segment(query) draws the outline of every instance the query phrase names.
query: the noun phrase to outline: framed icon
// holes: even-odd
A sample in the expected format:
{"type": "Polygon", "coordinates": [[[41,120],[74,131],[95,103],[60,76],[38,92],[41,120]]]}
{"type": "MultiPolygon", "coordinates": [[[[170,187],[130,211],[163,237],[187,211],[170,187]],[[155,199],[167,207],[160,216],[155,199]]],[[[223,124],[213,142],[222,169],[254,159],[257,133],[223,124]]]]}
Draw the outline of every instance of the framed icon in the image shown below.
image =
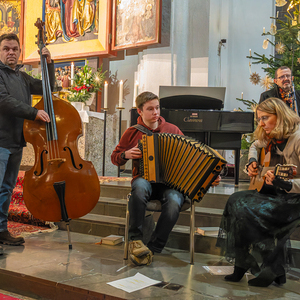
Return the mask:
{"type": "Polygon", "coordinates": [[[160,43],[161,27],[161,0],[113,0],[112,49],[113,50],[117,50],[133,48],[155,44],[160,43]]]}
{"type": "Polygon", "coordinates": [[[26,17],[25,23],[23,61],[25,63],[30,63],[37,62],[39,59],[35,42],[35,36],[37,33],[37,29],[34,24],[38,18],[42,19],[45,24],[45,29],[48,47],[54,60],[60,60],[82,58],[97,56],[111,56],[109,41],[109,36],[111,20],[111,0],[88,0],[84,1],[74,0],[36,0],[34,1],[27,1],[24,10],[26,17]]]}

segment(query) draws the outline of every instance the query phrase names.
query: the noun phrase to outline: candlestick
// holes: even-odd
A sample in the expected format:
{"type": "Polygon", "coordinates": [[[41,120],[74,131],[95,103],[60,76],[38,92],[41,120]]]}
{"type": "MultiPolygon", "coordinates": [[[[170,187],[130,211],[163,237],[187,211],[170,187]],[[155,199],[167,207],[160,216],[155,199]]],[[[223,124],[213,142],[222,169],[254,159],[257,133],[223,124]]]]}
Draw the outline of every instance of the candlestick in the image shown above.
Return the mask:
{"type": "Polygon", "coordinates": [[[122,108],[123,104],[123,82],[121,79],[119,86],[119,107],[122,108]]]}
{"type": "MultiPolygon", "coordinates": [[[[121,138],[121,133],[122,117],[122,110],[125,108],[121,107],[116,108],[119,109],[119,141],[121,138]]],[[[118,177],[120,177],[120,166],[118,166],[118,177]]]]}
{"type": "Polygon", "coordinates": [[[71,66],[71,86],[73,86],[74,71],[74,64],[72,61],[71,66]]]}
{"type": "Polygon", "coordinates": [[[104,106],[102,107],[107,108],[108,106],[108,84],[105,80],[104,89],[104,106]]]}
{"type": "Polygon", "coordinates": [[[103,135],[103,154],[102,171],[102,176],[105,176],[105,156],[106,150],[105,152],[106,148],[106,131],[107,115],[107,109],[104,108],[103,111],[104,109],[104,125],[103,132],[104,130],[103,135]]]}
{"type": "Polygon", "coordinates": [[[133,107],[136,107],[136,101],[135,103],[136,99],[136,98],[138,94],[138,82],[135,82],[134,88],[133,103],[133,107]]]}

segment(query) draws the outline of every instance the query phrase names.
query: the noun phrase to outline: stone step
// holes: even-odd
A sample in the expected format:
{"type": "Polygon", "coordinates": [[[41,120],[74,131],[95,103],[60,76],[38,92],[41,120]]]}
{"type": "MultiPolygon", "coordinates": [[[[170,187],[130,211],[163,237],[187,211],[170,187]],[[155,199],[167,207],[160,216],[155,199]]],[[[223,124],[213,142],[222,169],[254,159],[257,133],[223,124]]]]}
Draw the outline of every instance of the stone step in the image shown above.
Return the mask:
{"type": "MultiPolygon", "coordinates": [[[[121,186],[114,183],[103,183],[105,184],[101,184],[101,197],[99,198],[111,198],[126,199],[131,190],[130,184],[128,182],[127,185],[121,186]]],[[[228,198],[229,198],[229,194],[225,194],[217,193],[210,191],[203,197],[203,199],[199,202],[199,206],[215,208],[224,209],[226,203],[228,198]]]]}
{"type": "Polygon", "coordinates": [[[131,190],[131,188],[130,184],[128,185],[122,185],[124,186],[113,184],[109,184],[103,183],[105,184],[101,184],[101,194],[100,192],[101,197],[108,197],[113,198],[126,199],[131,190]]]}
{"type": "MultiPolygon", "coordinates": [[[[99,201],[95,207],[91,212],[91,214],[97,214],[107,216],[117,217],[121,218],[125,218],[126,210],[126,201],[128,200],[115,198],[105,197],[100,197],[99,201]]],[[[195,203],[195,227],[215,227],[219,226],[223,212],[223,209],[207,207],[202,207],[201,203],[195,203]]],[[[190,222],[190,210],[188,210],[181,212],[177,223],[178,225],[189,226],[190,222]]],[[[291,236],[291,239],[298,240],[300,241],[300,227],[298,227],[291,236]]],[[[157,221],[160,213],[154,213],[153,216],[155,221],[157,221]]],[[[214,202],[212,198],[210,202],[214,202]]]]}
{"type": "MultiPolygon", "coordinates": [[[[99,242],[101,238],[112,234],[117,235],[125,236],[125,218],[116,217],[99,215],[95,214],[87,214],[87,215],[78,219],[70,221],[70,231],[86,234],[99,236],[99,242]]],[[[167,246],[168,247],[185,250],[189,250],[189,236],[190,231],[189,226],[175,225],[168,241],[167,246]]],[[[195,237],[195,251],[197,252],[215,254],[219,256],[220,252],[219,248],[215,247],[216,237],[204,236],[196,234],[195,237]]],[[[63,222],[58,222],[59,229],[66,230],[66,224],[63,222]]]]}
{"type": "MultiPolygon", "coordinates": [[[[123,199],[104,197],[100,197],[99,201],[95,207],[91,212],[93,214],[105,215],[109,216],[125,218],[126,212],[126,204],[127,200],[123,199]]],[[[221,219],[222,214],[224,209],[211,208],[205,207],[201,207],[199,203],[196,203],[195,210],[195,226],[200,227],[204,226],[209,227],[214,227],[219,226],[221,219]]],[[[190,208],[188,210],[181,212],[177,224],[182,225],[189,226],[190,222],[190,208]]],[[[157,222],[160,213],[153,213],[154,219],[157,222]]]]}

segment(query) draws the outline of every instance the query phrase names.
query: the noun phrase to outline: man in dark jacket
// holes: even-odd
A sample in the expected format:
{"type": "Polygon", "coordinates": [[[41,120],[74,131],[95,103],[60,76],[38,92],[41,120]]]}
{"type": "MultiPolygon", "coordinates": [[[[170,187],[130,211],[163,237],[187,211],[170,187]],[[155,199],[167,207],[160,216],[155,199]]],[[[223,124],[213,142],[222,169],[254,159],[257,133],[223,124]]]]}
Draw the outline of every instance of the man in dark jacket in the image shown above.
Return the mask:
{"type": "MultiPolygon", "coordinates": [[[[0,243],[8,245],[20,245],[24,243],[23,237],[12,237],[7,229],[8,210],[12,192],[15,186],[22,157],[22,151],[25,144],[23,133],[23,123],[24,119],[35,120],[46,122],[50,122],[48,114],[43,110],[38,110],[31,106],[31,94],[36,94],[43,95],[42,80],[35,79],[24,72],[20,71],[21,65],[17,64],[21,51],[18,37],[14,34],[5,34],[0,36],[0,243]]],[[[42,53],[46,58],[48,66],[50,80],[53,89],[55,81],[54,72],[54,64],[51,58],[50,52],[47,48],[43,48],[42,53]]],[[[0,253],[4,252],[1,246],[0,253]]]]}
{"type": "Polygon", "coordinates": [[[286,66],[282,66],[276,69],[274,82],[276,86],[272,89],[265,92],[261,94],[259,103],[260,103],[269,98],[274,97],[281,99],[294,111],[299,114],[300,110],[300,91],[298,90],[294,91],[293,84],[292,84],[294,77],[292,76],[290,68],[286,66]]]}

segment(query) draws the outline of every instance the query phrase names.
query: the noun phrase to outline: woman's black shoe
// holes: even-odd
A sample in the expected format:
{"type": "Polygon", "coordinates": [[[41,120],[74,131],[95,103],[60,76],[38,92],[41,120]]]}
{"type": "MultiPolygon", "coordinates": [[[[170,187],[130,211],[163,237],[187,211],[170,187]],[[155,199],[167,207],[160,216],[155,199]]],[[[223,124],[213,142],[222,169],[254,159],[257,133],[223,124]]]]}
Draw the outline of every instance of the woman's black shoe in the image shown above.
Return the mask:
{"type": "Polygon", "coordinates": [[[286,283],[286,276],[285,274],[280,276],[279,276],[274,279],[274,281],[277,285],[281,285],[286,283]]]}
{"type": "Polygon", "coordinates": [[[241,267],[234,266],[234,273],[230,275],[225,276],[224,279],[227,281],[235,282],[239,282],[243,277],[244,275],[247,271],[247,269],[239,268],[241,267]]]}
{"type": "Polygon", "coordinates": [[[278,276],[272,272],[271,268],[267,267],[269,268],[266,268],[255,278],[248,281],[248,285],[252,286],[263,287],[268,287],[274,280],[278,285],[283,284],[286,282],[286,278],[285,274],[278,276]]]}

